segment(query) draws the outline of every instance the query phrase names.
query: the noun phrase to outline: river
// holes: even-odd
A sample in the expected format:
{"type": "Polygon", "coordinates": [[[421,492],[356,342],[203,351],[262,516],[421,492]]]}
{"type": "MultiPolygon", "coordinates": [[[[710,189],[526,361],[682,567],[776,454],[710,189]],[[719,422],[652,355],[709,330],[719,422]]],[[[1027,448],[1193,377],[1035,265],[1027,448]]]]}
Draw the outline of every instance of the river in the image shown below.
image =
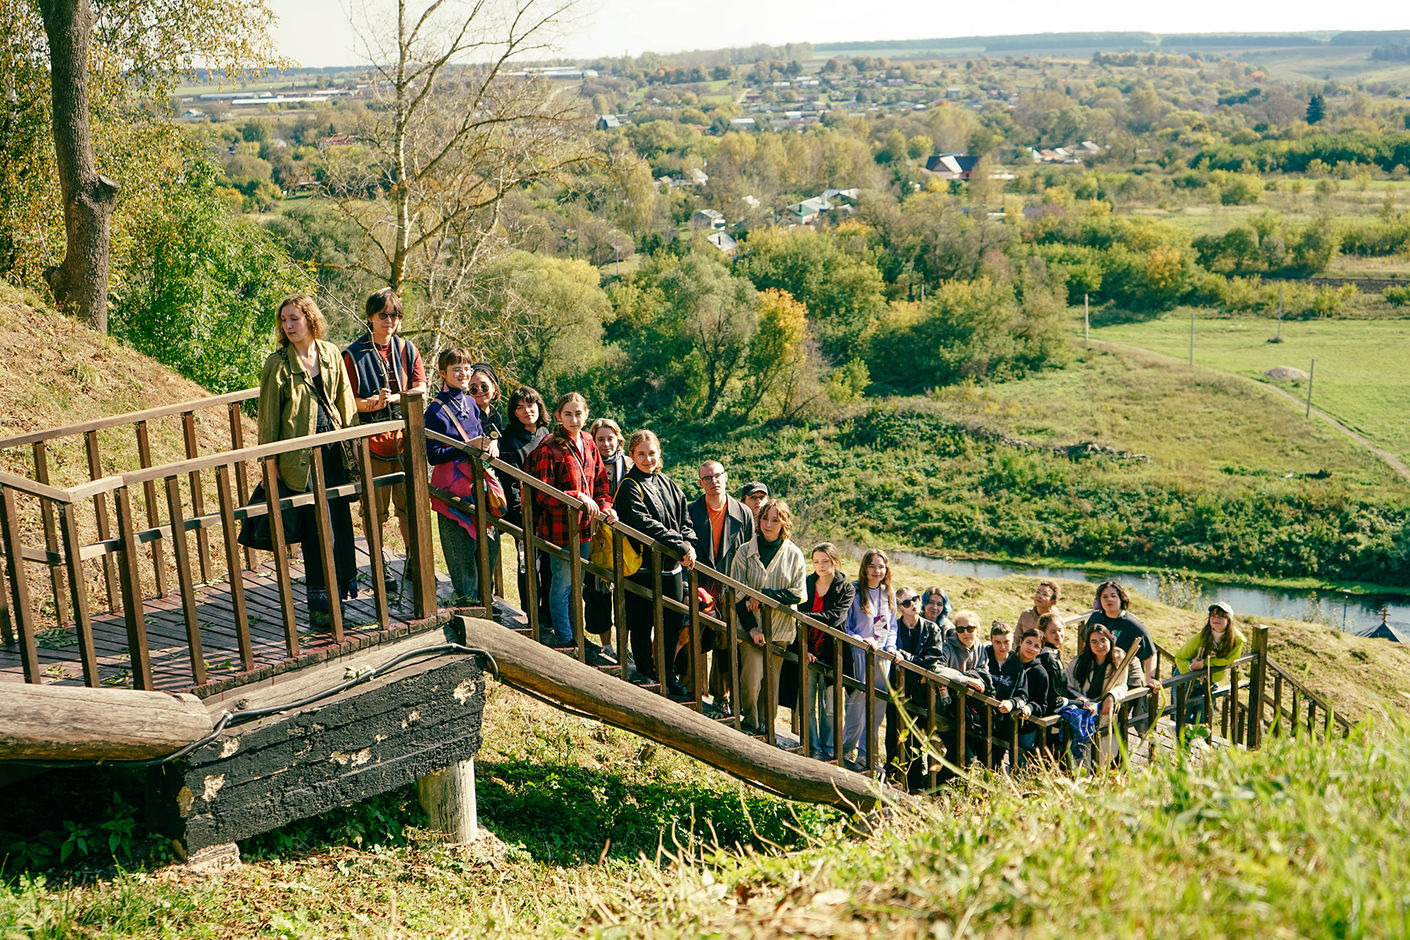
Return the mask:
{"type": "MultiPolygon", "coordinates": [[[[1326,624],[1355,633],[1367,633],[1381,623],[1381,611],[1386,608],[1389,623],[1410,634],[1410,597],[1403,595],[1368,595],[1261,588],[1198,577],[1202,608],[1216,600],[1223,600],[1232,606],[1237,617],[1244,621],[1272,618],[1296,619],[1326,624]]],[[[897,562],[939,574],[995,578],[1018,574],[1039,578],[1054,578],[1086,581],[1094,586],[1110,578],[1116,580],[1149,597],[1159,597],[1161,577],[1157,572],[1110,574],[1097,569],[1090,570],[1028,566],[989,561],[941,559],[909,552],[893,552],[897,562]]],[[[1068,609],[1088,598],[1067,598],[1063,606],[1068,609]]]]}

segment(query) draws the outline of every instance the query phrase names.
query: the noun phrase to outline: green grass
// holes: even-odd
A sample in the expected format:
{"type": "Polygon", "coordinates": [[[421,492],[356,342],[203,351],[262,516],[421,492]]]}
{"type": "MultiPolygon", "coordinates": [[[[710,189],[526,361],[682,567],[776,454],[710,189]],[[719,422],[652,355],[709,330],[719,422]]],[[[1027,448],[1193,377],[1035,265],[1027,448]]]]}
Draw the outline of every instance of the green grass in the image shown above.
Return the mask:
{"type": "MultiPolygon", "coordinates": [[[[1259,379],[1264,371],[1279,365],[1290,365],[1307,372],[1315,358],[1312,403],[1402,459],[1410,458],[1410,426],[1405,419],[1405,405],[1410,399],[1410,331],[1405,320],[1334,320],[1284,321],[1281,329],[1282,343],[1267,342],[1277,331],[1276,323],[1263,317],[1196,319],[1195,333],[1195,362],[1202,367],[1259,379]]],[[[1188,357],[1190,324],[1188,318],[1169,316],[1149,321],[1104,327],[1093,331],[1094,338],[1135,345],[1181,359],[1188,357]]],[[[1297,421],[1300,417],[1292,405],[1280,408],[1284,421],[1297,421]]],[[[1306,385],[1301,383],[1290,390],[1300,397],[1306,394],[1306,385]]],[[[1220,443],[1240,447],[1225,434],[1220,443]]]]}
{"type": "MultiPolygon", "coordinates": [[[[977,936],[1020,937],[1406,936],[1410,923],[1403,887],[1410,878],[1410,802],[1403,783],[1410,771],[1410,734],[1403,721],[1382,720],[1345,741],[1275,738],[1260,752],[1220,750],[1189,766],[1169,759],[1148,770],[1096,779],[979,777],[928,802],[894,808],[862,832],[771,798],[738,793],[714,774],[687,765],[682,787],[667,755],[633,760],[636,744],[599,743],[577,718],[522,712],[540,740],[562,735],[574,765],[587,766],[605,746],[614,762],[594,772],[633,804],[657,786],[673,797],[705,791],[695,816],[671,801],[635,830],[641,853],[588,851],[559,857],[542,832],[503,847],[452,848],[413,824],[401,840],[325,838],[302,850],[254,860],[222,875],[198,877],[174,869],[138,870],[73,882],[14,872],[0,889],[0,931],[4,936],[213,938],[334,936],[535,937],[977,936]],[[743,844],[711,840],[697,813],[730,808],[751,813],[759,831],[743,844]]],[[[546,818],[543,831],[598,824],[615,812],[593,795],[543,787],[526,772],[523,783],[542,792],[530,812],[546,818]]],[[[485,814],[489,826],[508,836],[513,819],[485,814]]],[[[481,768],[482,793],[500,786],[494,770],[481,768]]]]}
{"type": "Polygon", "coordinates": [[[869,839],[825,841],[787,858],[765,855],[708,859],[662,875],[646,890],[614,900],[589,923],[588,936],[782,936],[820,932],[828,936],[1163,937],[1270,936],[1398,937],[1410,930],[1410,913],[1402,887],[1410,869],[1408,829],[1410,811],[1402,779],[1410,769],[1410,745],[1404,725],[1382,725],[1380,732],[1333,745],[1282,740],[1261,752],[1223,752],[1194,769],[1170,765],[1125,780],[988,782],[944,797],[933,809],[899,814],[869,839]]]}

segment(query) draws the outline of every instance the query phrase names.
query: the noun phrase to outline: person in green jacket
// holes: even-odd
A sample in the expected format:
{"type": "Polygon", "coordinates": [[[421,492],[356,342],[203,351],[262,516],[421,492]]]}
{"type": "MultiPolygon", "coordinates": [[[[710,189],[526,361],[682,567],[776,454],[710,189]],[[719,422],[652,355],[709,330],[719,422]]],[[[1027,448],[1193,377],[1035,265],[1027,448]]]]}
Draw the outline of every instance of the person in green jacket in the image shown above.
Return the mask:
{"type": "MultiPolygon", "coordinates": [[[[1183,673],[1208,671],[1208,692],[1213,692],[1216,687],[1228,681],[1229,665],[1241,656],[1246,639],[1238,629],[1230,606],[1221,600],[1209,605],[1206,622],[1200,632],[1189,639],[1175,654],[1177,669],[1183,673]]],[[[1205,719],[1208,696],[1203,682],[1192,682],[1187,695],[1187,722],[1202,723],[1205,719]]]]}

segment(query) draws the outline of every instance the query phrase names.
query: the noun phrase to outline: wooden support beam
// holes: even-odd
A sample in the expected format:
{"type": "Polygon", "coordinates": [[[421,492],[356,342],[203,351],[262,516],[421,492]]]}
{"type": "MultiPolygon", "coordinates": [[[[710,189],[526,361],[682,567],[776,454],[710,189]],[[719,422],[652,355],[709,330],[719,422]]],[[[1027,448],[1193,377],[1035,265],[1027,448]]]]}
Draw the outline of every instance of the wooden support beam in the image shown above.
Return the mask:
{"type": "Polygon", "coordinates": [[[835,766],[785,751],[743,735],[696,712],[578,662],[506,628],[484,620],[459,617],[469,646],[487,651],[495,658],[501,681],[543,697],[566,709],[584,712],[608,724],[636,733],[724,770],[751,785],[797,800],[867,810],[879,804],[883,792],[867,778],[835,766]]]}
{"type": "Polygon", "coordinates": [[[449,834],[455,843],[465,844],[475,841],[479,836],[477,805],[474,775],[474,759],[470,758],[433,772],[417,781],[418,800],[429,816],[431,827],[449,834]]]}
{"type": "Polygon", "coordinates": [[[195,696],[133,690],[5,683],[0,685],[0,713],[6,716],[0,724],[0,760],[59,760],[70,761],[137,760],[165,756],[209,734],[213,726],[207,709],[195,696]]]}

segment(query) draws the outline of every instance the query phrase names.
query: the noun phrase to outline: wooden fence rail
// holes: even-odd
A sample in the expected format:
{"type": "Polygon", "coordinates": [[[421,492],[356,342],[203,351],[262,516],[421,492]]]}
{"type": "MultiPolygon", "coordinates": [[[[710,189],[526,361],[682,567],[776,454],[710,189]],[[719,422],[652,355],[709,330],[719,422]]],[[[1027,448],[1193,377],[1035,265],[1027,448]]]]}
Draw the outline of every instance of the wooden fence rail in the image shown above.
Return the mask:
{"type": "MultiPolygon", "coordinates": [[[[239,408],[257,394],[249,391],[2,440],[0,447],[33,447],[35,480],[0,472],[0,624],[6,644],[17,644],[25,682],[45,680],[40,625],[73,632],[85,685],[103,684],[93,633],[94,603],[123,613],[132,688],[155,689],[152,648],[146,618],[152,598],[176,597],[182,614],[187,687],[198,692],[211,682],[197,593],[200,584],[223,577],[229,584],[230,621],[241,672],[252,673],[258,665],[244,576],[256,557],[235,538],[240,525],[259,516],[269,517],[285,660],[302,654],[282,511],[310,505],[322,538],[309,542],[305,563],[321,565],[328,585],[337,584],[329,536],[330,500],[358,498],[372,571],[371,586],[379,625],[389,624],[389,597],[377,570],[383,553],[371,491],[376,486],[406,487],[414,616],[422,619],[437,611],[430,498],[434,494],[478,521],[480,531],[510,537],[513,568],[525,570],[523,606],[531,635],[541,634],[537,564],[552,557],[567,562],[571,573],[571,656],[593,664],[582,600],[587,575],[612,586],[618,663],[600,666],[628,680],[626,599],[631,594],[649,601],[657,692],[664,697],[679,651],[665,647],[667,617],[684,624],[686,706],[703,711],[709,651],[702,642],[707,628],[718,637],[714,654],[731,679],[728,724],[740,730],[739,652],[750,640],[737,623],[736,604],[748,598],[792,621],[797,636],[788,644],[774,642],[773,617],[761,617],[766,678],[787,666],[798,674],[798,699],[776,702],[774,681],[763,682],[764,738],[776,744],[775,717],[780,707],[792,709],[806,753],[815,703],[802,693],[820,680],[830,687],[835,762],[841,762],[846,710],[889,707],[892,723],[905,726],[907,750],[942,739],[960,760],[971,754],[990,764],[1020,760],[1020,737],[1034,734],[1039,752],[1054,758],[1059,717],[1004,716],[990,690],[977,692],[955,676],[928,670],[824,625],[703,563],[685,570],[685,599],[665,595],[662,574],[683,560],[675,550],[624,524],[616,524],[612,565],[595,565],[576,552],[538,537],[535,496],[569,508],[569,545],[577,547],[579,500],[461,442],[424,429],[424,398],[407,394],[400,425],[407,439],[402,471],[373,478],[369,438],[392,428],[392,423],[365,425],[273,444],[244,447],[239,408]],[[330,486],[315,458],[307,492],[277,499],[278,513],[248,499],[251,477],[276,494],[279,455],[348,441],[354,443],[361,481],[330,486]],[[427,439],[464,450],[475,469],[473,502],[428,487],[427,439]],[[67,489],[47,482],[47,449],[56,439],[82,437],[89,479],[67,489]],[[139,467],[105,477],[96,433],[123,427],[135,434],[139,467]],[[483,486],[486,468],[521,491],[522,524],[489,515],[483,486]],[[230,449],[198,454],[193,415],[208,408],[226,409],[230,449]],[[153,466],[149,423],[178,416],[184,459],[153,466]],[[630,578],[623,568],[623,538],[651,550],[646,570],[630,578]],[[809,661],[808,631],[821,633],[833,643],[830,663],[809,661]],[[696,604],[697,589],[708,582],[720,602],[713,615],[696,604]],[[47,587],[46,602],[36,608],[35,585],[47,587]],[[890,678],[883,684],[873,681],[879,663],[890,678]]],[[[1206,717],[1230,743],[1257,746],[1265,733],[1348,730],[1349,724],[1267,657],[1266,627],[1255,627],[1252,651],[1232,664],[1227,688],[1214,689],[1207,671],[1163,680],[1169,706],[1154,718],[1171,717],[1178,739],[1183,733],[1192,691],[1202,679],[1206,717]]],[[[484,537],[476,545],[481,616],[497,615],[490,586],[502,582],[484,537]]],[[[1142,688],[1124,697],[1111,720],[1122,736],[1148,692],[1142,688]]],[[[883,754],[874,722],[866,721],[866,770],[879,773],[883,754]]],[[[343,606],[332,591],[329,630],[335,646],[348,640],[343,606]]],[[[942,771],[927,759],[924,770],[931,786],[942,771]]],[[[1174,661],[1167,650],[1157,650],[1160,667],[1174,661]]]]}

